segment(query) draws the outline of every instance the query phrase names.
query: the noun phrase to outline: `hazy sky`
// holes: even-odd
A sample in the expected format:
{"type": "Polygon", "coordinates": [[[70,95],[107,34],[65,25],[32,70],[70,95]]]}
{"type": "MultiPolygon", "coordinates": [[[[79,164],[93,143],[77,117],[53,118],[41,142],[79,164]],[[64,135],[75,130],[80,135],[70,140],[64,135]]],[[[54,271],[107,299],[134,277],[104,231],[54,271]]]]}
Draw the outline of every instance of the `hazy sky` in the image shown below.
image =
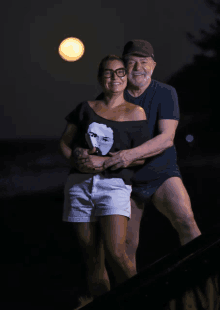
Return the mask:
{"type": "Polygon", "coordinates": [[[132,39],[145,39],[153,44],[157,66],[152,78],[165,82],[174,73],[186,64],[192,62],[194,55],[200,53],[199,49],[189,43],[186,37],[187,30],[198,37],[200,29],[209,30],[210,23],[214,22],[215,14],[205,5],[204,1],[194,0],[175,1],[171,0],[159,0],[149,1],[137,0],[129,2],[115,0],[107,1],[94,0],[76,1],[64,0],[57,3],[51,0],[38,1],[34,0],[21,1],[11,0],[5,4],[2,20],[4,32],[3,53],[4,70],[2,75],[1,90],[2,98],[0,108],[0,139],[27,138],[47,138],[60,137],[66,125],[64,118],[80,102],[84,100],[93,100],[101,91],[96,79],[97,67],[102,58],[111,53],[121,55],[125,43],[132,39]],[[68,37],[76,37],[82,40],[85,46],[85,53],[81,60],[72,63],[62,60],[58,54],[58,48],[61,41],[68,37]]]}

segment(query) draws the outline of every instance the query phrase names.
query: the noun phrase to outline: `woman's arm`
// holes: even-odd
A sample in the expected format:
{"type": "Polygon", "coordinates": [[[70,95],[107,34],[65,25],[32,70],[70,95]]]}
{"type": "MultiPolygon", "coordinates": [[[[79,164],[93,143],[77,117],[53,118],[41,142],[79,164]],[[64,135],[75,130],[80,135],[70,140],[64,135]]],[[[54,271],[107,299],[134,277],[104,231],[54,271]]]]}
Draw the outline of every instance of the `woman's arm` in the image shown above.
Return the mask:
{"type": "Polygon", "coordinates": [[[60,140],[60,149],[61,153],[66,159],[68,163],[72,166],[74,166],[74,161],[72,155],[72,150],[70,147],[71,143],[76,136],[78,130],[76,125],[72,124],[68,124],[60,140]]]}

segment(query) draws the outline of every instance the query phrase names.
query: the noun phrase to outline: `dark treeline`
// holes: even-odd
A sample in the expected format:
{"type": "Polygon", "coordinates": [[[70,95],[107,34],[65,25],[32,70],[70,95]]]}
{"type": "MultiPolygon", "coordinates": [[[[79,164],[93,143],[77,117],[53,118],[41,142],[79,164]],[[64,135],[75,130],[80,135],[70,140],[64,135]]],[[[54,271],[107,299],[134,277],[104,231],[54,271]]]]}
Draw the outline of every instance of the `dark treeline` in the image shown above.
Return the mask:
{"type": "Polygon", "coordinates": [[[201,150],[205,152],[210,150],[219,151],[219,143],[216,143],[219,136],[219,113],[220,109],[219,98],[219,92],[220,52],[220,3],[210,0],[205,0],[207,6],[212,8],[215,12],[216,18],[210,26],[211,30],[208,32],[201,29],[201,38],[197,39],[193,34],[187,32],[187,36],[191,43],[194,44],[201,49],[201,54],[194,56],[193,63],[185,66],[170,78],[166,83],[175,87],[178,93],[181,115],[181,119],[177,133],[177,138],[187,134],[193,134],[198,137],[201,150]],[[192,115],[190,122],[186,122],[186,115],[192,115]]]}

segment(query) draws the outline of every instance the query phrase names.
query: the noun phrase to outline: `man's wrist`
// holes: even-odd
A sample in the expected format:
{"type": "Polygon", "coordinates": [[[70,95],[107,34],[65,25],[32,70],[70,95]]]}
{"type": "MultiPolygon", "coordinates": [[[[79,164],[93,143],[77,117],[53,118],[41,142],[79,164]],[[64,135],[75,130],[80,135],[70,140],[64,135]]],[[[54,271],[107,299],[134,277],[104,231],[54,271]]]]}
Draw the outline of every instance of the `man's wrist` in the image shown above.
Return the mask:
{"type": "Polygon", "coordinates": [[[131,156],[132,160],[132,162],[134,162],[141,159],[139,154],[137,148],[134,148],[129,150],[129,155],[131,156]]]}
{"type": "Polygon", "coordinates": [[[145,160],[143,159],[138,159],[134,161],[127,167],[139,166],[140,165],[144,165],[145,164],[145,160]]]}

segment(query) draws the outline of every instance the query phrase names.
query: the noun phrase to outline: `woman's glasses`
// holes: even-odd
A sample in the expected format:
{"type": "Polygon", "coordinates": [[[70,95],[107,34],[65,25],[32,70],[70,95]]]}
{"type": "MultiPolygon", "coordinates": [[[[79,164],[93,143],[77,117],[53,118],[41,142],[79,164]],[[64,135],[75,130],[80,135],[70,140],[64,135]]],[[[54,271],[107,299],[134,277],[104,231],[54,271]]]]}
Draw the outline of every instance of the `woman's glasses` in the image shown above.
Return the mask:
{"type": "Polygon", "coordinates": [[[120,68],[115,70],[109,69],[105,69],[103,75],[105,77],[112,77],[114,74],[115,72],[117,76],[120,77],[124,77],[126,74],[126,69],[124,68],[120,68]]]}

